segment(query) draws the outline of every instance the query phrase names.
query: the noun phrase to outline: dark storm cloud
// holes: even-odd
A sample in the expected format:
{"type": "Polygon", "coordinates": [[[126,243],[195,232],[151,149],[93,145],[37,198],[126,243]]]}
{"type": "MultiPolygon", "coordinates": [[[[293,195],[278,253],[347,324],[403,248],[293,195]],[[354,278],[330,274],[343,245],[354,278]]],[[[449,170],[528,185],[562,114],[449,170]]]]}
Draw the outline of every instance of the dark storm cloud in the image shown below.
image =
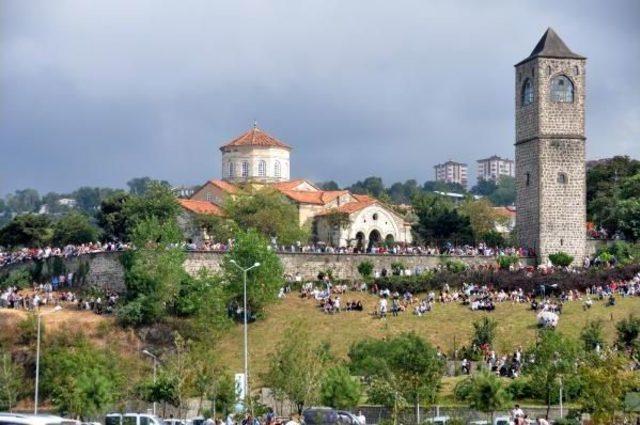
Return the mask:
{"type": "Polygon", "coordinates": [[[121,186],[132,176],[149,175],[179,183],[197,183],[219,174],[219,145],[247,129],[255,117],[263,128],[294,147],[293,175],[320,180],[334,179],[346,184],[369,175],[381,175],[387,183],[412,178],[422,181],[433,178],[433,164],[450,158],[475,164],[475,160],[495,153],[513,158],[513,64],[527,56],[548,25],[553,27],[573,50],[588,57],[588,156],[592,158],[621,154],[640,156],[640,30],[640,3],[634,0],[616,2],[584,1],[479,2],[475,1],[235,1],[231,2],[191,1],[79,1],[1,2],[0,43],[0,194],[24,187],[62,191],[85,185],[121,186]]]}

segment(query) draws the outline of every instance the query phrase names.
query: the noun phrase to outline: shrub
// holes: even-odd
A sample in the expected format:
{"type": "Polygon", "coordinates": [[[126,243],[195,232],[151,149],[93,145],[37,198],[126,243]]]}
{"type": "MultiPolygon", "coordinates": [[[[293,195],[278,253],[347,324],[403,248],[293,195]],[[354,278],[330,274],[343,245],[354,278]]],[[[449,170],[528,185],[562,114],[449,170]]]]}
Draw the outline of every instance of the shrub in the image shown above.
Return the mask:
{"type": "Polygon", "coordinates": [[[371,277],[372,273],[373,273],[374,265],[371,261],[367,260],[363,261],[358,264],[357,269],[359,273],[362,277],[366,279],[370,277],[371,277]]]}
{"type": "Polygon", "coordinates": [[[498,264],[501,269],[509,270],[510,266],[518,263],[519,259],[517,255],[500,255],[498,258],[498,264]]]}
{"type": "Polygon", "coordinates": [[[19,270],[14,270],[9,273],[4,280],[0,282],[0,288],[12,287],[14,286],[20,289],[28,287],[31,282],[31,274],[25,269],[17,269],[19,270]]]}
{"type": "Polygon", "coordinates": [[[584,345],[584,349],[587,351],[591,351],[595,350],[598,346],[602,348],[604,344],[603,331],[603,324],[602,320],[594,320],[588,322],[581,332],[580,337],[584,345]]]}
{"type": "Polygon", "coordinates": [[[613,261],[615,257],[610,253],[606,251],[604,251],[597,256],[597,260],[602,263],[609,264],[613,261]]]}
{"type": "Polygon", "coordinates": [[[622,320],[616,324],[617,337],[616,344],[621,349],[629,348],[637,344],[640,333],[640,318],[630,314],[628,318],[622,320]]]}
{"type": "Polygon", "coordinates": [[[501,247],[505,245],[505,240],[502,234],[494,230],[492,230],[483,235],[482,239],[488,247],[501,247]]]}
{"type": "Polygon", "coordinates": [[[573,263],[574,257],[565,252],[561,251],[556,253],[549,255],[549,259],[554,266],[559,267],[567,267],[573,263]]]}
{"type": "Polygon", "coordinates": [[[393,262],[391,265],[392,274],[396,276],[397,276],[401,275],[402,271],[403,271],[406,269],[405,265],[401,262],[393,262]]]}
{"type": "Polygon", "coordinates": [[[485,345],[491,346],[495,337],[496,331],[498,324],[496,320],[492,318],[486,316],[481,319],[473,323],[474,332],[473,333],[472,344],[478,347],[485,345]]]}
{"type": "Polygon", "coordinates": [[[464,262],[460,260],[454,259],[447,259],[444,264],[446,269],[454,273],[460,273],[465,271],[468,269],[468,265],[464,262]]]}

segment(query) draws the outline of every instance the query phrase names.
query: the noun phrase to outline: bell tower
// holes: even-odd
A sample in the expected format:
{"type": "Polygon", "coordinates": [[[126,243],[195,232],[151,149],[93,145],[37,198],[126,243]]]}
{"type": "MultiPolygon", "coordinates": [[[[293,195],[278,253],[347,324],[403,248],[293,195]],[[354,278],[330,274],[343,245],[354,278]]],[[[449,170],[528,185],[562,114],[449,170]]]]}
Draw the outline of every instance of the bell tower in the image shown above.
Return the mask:
{"type": "Polygon", "coordinates": [[[550,27],[527,58],[515,65],[516,177],[517,198],[516,203],[516,231],[520,246],[535,249],[539,262],[547,262],[549,254],[563,251],[573,256],[575,264],[581,264],[585,255],[586,233],[586,196],[584,111],[585,99],[585,68],[586,58],[572,52],[550,27]]]}

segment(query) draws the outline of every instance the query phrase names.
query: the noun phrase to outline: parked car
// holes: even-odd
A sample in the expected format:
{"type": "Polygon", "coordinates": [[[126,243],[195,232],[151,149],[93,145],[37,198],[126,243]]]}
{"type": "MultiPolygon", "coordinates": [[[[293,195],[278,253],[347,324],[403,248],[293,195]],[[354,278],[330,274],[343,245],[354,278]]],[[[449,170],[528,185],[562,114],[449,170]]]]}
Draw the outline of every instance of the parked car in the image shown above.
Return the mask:
{"type": "Polygon", "coordinates": [[[122,425],[164,425],[163,420],[157,416],[151,414],[129,413],[125,413],[122,418],[122,425]]]}
{"type": "Polygon", "coordinates": [[[164,425],[187,425],[187,422],[183,420],[179,419],[171,418],[169,419],[164,419],[164,425]]]}
{"type": "Polygon", "coordinates": [[[22,414],[12,413],[0,413],[0,425],[80,425],[79,421],[64,418],[57,416],[44,414],[42,415],[22,414]]]}
{"type": "Polygon", "coordinates": [[[494,418],[493,425],[512,425],[513,423],[510,418],[509,416],[499,416],[494,418]]]}
{"type": "Polygon", "coordinates": [[[438,425],[446,425],[450,421],[450,417],[448,416],[436,416],[436,417],[425,419],[425,423],[429,424],[438,425]]]}
{"type": "Polygon", "coordinates": [[[110,413],[106,415],[105,416],[105,425],[122,425],[122,421],[123,415],[119,413],[110,413]]]}
{"type": "Polygon", "coordinates": [[[312,407],[303,411],[303,419],[305,425],[357,425],[358,423],[357,418],[351,413],[344,411],[340,411],[326,407],[312,407]]]}

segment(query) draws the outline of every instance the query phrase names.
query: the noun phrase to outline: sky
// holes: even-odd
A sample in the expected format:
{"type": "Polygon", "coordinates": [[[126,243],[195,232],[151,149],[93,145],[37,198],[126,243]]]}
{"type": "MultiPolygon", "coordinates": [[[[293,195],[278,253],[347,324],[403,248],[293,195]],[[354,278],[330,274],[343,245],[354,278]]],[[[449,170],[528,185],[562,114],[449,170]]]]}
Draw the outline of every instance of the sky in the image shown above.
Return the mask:
{"type": "Polygon", "coordinates": [[[381,176],[387,184],[408,179],[433,180],[433,165],[451,159],[469,163],[474,181],[476,160],[496,154],[514,158],[514,64],[527,57],[548,26],[552,27],[574,52],[587,56],[587,159],[621,155],[640,156],[640,1],[579,1],[345,0],[291,1],[100,0],[0,1],[0,195],[31,186],[42,193],[70,191],[81,186],[123,187],[132,177],[147,176],[189,185],[220,177],[220,146],[252,127],[254,119],[263,130],[292,146],[291,175],[316,181],[334,180],[345,186],[370,175],[381,176]]]}

